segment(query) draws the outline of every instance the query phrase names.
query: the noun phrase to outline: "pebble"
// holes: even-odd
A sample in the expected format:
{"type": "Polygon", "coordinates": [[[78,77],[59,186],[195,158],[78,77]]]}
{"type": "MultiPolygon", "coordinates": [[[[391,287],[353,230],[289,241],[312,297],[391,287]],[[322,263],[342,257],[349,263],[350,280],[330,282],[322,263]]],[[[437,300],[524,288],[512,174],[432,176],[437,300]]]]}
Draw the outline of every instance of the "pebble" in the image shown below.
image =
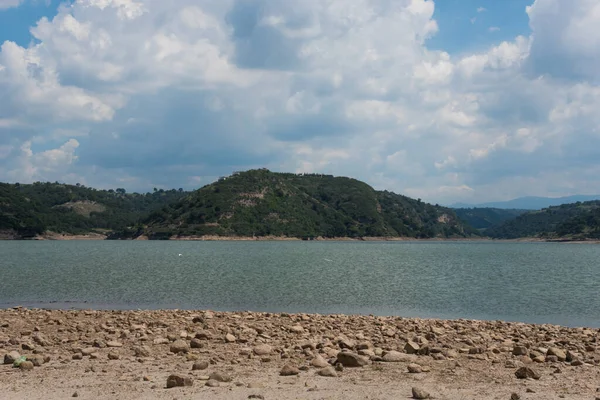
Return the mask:
{"type": "Polygon", "coordinates": [[[29,371],[34,369],[34,364],[30,361],[23,361],[19,364],[19,368],[24,371],[29,371]]]}
{"type": "Polygon", "coordinates": [[[234,379],[230,376],[226,375],[219,372],[214,372],[209,376],[209,380],[214,380],[220,382],[230,382],[234,379]]]}
{"type": "Polygon", "coordinates": [[[119,342],[115,341],[110,341],[106,343],[106,346],[112,348],[119,348],[123,346],[123,344],[119,342]]]}
{"type": "Polygon", "coordinates": [[[205,386],[210,387],[219,387],[220,385],[219,381],[211,379],[210,378],[207,382],[206,380],[205,386]]]}
{"type": "Polygon", "coordinates": [[[109,352],[107,357],[108,357],[109,360],[116,360],[120,359],[120,355],[118,353],[114,352],[109,352]]]}
{"type": "Polygon", "coordinates": [[[234,343],[236,341],[236,337],[233,335],[229,333],[225,335],[225,341],[228,343],[234,343]]]}
{"type": "Polygon", "coordinates": [[[521,367],[515,372],[515,376],[519,379],[525,379],[529,378],[536,379],[536,380],[541,378],[540,374],[531,368],[529,367],[521,367]]]}
{"type": "Polygon", "coordinates": [[[14,351],[12,351],[4,355],[4,364],[13,364],[16,360],[20,358],[21,356],[18,352],[14,351]]]}
{"type": "Polygon", "coordinates": [[[181,339],[178,339],[173,342],[170,347],[170,352],[177,354],[180,353],[187,353],[189,350],[189,344],[185,341],[181,339]]]}
{"type": "Polygon", "coordinates": [[[423,371],[421,365],[412,363],[413,364],[408,364],[407,367],[409,373],[422,373],[423,371]]]}
{"type": "Polygon", "coordinates": [[[408,341],[405,346],[404,349],[405,350],[407,354],[417,354],[420,349],[420,347],[417,343],[410,341],[408,341]]]}
{"type": "Polygon", "coordinates": [[[209,365],[208,361],[198,361],[194,363],[192,367],[192,370],[204,370],[208,368],[209,366],[209,365]]]}
{"type": "Polygon", "coordinates": [[[322,356],[318,355],[316,357],[312,359],[311,364],[314,367],[319,368],[323,368],[329,366],[329,364],[322,356]]]}
{"type": "Polygon", "coordinates": [[[416,360],[416,356],[398,352],[399,351],[390,351],[386,353],[382,356],[382,361],[387,362],[412,362],[416,360]]]}
{"type": "Polygon", "coordinates": [[[176,374],[171,374],[167,379],[166,387],[169,388],[177,387],[192,386],[193,384],[193,379],[187,376],[176,374]]]}
{"type": "Polygon", "coordinates": [[[413,387],[412,390],[412,398],[415,399],[430,399],[431,397],[429,393],[423,389],[421,388],[413,387]]]}
{"type": "Polygon", "coordinates": [[[297,368],[288,364],[286,364],[280,371],[280,375],[283,376],[291,376],[298,375],[300,374],[300,370],[297,368]]]}
{"type": "Polygon", "coordinates": [[[272,352],[272,348],[270,345],[266,344],[262,344],[254,347],[253,350],[254,354],[261,356],[270,354],[272,352]]]}
{"type": "Polygon", "coordinates": [[[317,373],[319,375],[325,377],[336,377],[338,376],[336,371],[333,366],[329,366],[318,370],[317,373]]]}
{"type": "Polygon", "coordinates": [[[343,351],[343,352],[338,353],[337,358],[337,363],[339,363],[346,367],[361,367],[366,365],[369,363],[366,358],[357,354],[350,352],[343,351]]]}

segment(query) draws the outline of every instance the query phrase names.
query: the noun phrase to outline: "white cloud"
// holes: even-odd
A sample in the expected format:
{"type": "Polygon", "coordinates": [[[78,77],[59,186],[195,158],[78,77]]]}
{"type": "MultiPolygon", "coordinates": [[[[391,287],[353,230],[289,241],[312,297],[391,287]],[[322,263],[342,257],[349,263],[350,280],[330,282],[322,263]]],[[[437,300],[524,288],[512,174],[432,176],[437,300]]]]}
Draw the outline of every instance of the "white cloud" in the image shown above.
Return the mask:
{"type": "Polygon", "coordinates": [[[598,72],[600,61],[600,12],[595,2],[588,0],[568,2],[537,0],[528,10],[533,35],[497,43],[484,51],[457,56],[427,48],[427,39],[439,33],[432,0],[356,0],[349,6],[346,0],[287,2],[275,0],[181,0],[175,4],[157,0],[79,0],[61,7],[54,19],[43,18],[30,30],[37,42],[26,48],[5,41],[0,54],[0,178],[20,181],[69,179],[103,187],[129,185],[128,189],[196,185],[236,170],[258,167],[305,172],[318,171],[356,177],[377,186],[440,203],[461,200],[486,200],[508,195],[543,194],[587,189],[582,179],[571,180],[575,170],[593,171],[600,154],[600,132],[598,72]],[[554,170],[557,180],[548,178],[554,170]]]}
{"type": "Polygon", "coordinates": [[[487,9],[483,7],[478,7],[477,10],[478,13],[481,13],[487,11],[487,9]]]}
{"type": "Polygon", "coordinates": [[[500,31],[500,28],[496,26],[492,26],[488,28],[488,31],[494,33],[492,32],[496,32],[500,31]]]}
{"type": "Polygon", "coordinates": [[[24,0],[0,0],[0,10],[6,9],[19,6],[23,1],[24,0]]]}

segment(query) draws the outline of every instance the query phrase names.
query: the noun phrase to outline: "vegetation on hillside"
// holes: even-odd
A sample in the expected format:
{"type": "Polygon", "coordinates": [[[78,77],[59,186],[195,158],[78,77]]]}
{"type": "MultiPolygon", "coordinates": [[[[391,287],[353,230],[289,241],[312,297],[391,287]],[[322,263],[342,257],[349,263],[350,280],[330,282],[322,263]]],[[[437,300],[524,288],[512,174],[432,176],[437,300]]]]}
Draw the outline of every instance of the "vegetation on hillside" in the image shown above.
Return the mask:
{"type": "Polygon", "coordinates": [[[483,231],[493,226],[499,225],[507,221],[515,218],[527,212],[529,210],[511,209],[487,208],[455,208],[454,210],[459,219],[476,229],[483,231]]]}
{"type": "Polygon", "coordinates": [[[585,239],[600,239],[600,201],[591,201],[587,202],[580,202],[551,207],[537,211],[528,212],[497,226],[489,228],[485,233],[491,237],[508,239],[528,237],[535,237],[547,239],[570,239],[574,240],[585,239]]]}
{"type": "Polygon", "coordinates": [[[153,212],[143,222],[143,227],[124,232],[122,236],[134,236],[144,234],[153,239],[164,239],[174,236],[199,236],[208,235],[231,236],[281,236],[306,238],[323,237],[410,237],[421,238],[444,237],[463,237],[477,234],[475,230],[461,223],[451,209],[431,205],[389,192],[378,192],[363,182],[353,179],[328,175],[277,173],[262,169],[234,174],[189,194],[180,200],[153,212]]]}
{"type": "Polygon", "coordinates": [[[109,190],[99,190],[79,185],[69,185],[57,183],[45,183],[38,182],[31,184],[0,184],[0,231],[13,231],[20,237],[30,237],[48,231],[69,234],[81,234],[90,232],[120,230],[135,224],[152,211],[183,197],[186,193],[181,190],[156,190],[152,193],[141,194],[135,193],[126,193],[125,189],[109,190]]]}

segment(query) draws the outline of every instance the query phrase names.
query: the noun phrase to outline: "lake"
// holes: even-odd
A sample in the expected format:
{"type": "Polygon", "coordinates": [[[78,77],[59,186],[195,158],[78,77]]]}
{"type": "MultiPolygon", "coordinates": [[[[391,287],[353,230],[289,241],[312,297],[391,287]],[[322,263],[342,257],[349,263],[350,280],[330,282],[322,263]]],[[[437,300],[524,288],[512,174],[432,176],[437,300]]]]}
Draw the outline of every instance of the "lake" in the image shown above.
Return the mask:
{"type": "Polygon", "coordinates": [[[600,245],[547,243],[460,242],[229,242],[157,241],[0,241],[0,307],[22,306],[52,308],[149,309],[165,308],[324,313],[395,315],[408,317],[485,319],[600,327],[600,245]]]}

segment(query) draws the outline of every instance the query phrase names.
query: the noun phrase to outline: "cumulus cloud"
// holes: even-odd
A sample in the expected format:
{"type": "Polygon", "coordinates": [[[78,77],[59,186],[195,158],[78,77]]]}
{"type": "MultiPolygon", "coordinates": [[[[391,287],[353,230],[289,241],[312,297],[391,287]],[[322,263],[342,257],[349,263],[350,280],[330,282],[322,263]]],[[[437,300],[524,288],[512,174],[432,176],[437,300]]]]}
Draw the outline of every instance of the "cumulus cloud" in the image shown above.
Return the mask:
{"type": "Polygon", "coordinates": [[[24,0],[0,0],[0,11],[6,9],[19,6],[23,1],[24,0]]]}
{"type": "Polygon", "coordinates": [[[531,37],[520,36],[477,53],[456,55],[428,48],[428,39],[439,33],[432,0],[344,0],[285,2],[274,0],[180,0],[176,4],[157,0],[79,0],[61,6],[54,18],[42,18],[30,30],[36,41],[26,48],[6,40],[0,49],[0,180],[60,180],[141,190],[157,187],[196,187],[233,171],[259,167],[298,172],[318,171],[361,178],[375,186],[440,203],[462,200],[488,200],[528,194],[565,194],[594,190],[581,179],[572,179],[576,173],[591,177],[600,153],[598,128],[600,96],[596,66],[600,60],[600,12],[594,0],[563,1],[537,0],[527,10],[532,30],[531,37]]]}

